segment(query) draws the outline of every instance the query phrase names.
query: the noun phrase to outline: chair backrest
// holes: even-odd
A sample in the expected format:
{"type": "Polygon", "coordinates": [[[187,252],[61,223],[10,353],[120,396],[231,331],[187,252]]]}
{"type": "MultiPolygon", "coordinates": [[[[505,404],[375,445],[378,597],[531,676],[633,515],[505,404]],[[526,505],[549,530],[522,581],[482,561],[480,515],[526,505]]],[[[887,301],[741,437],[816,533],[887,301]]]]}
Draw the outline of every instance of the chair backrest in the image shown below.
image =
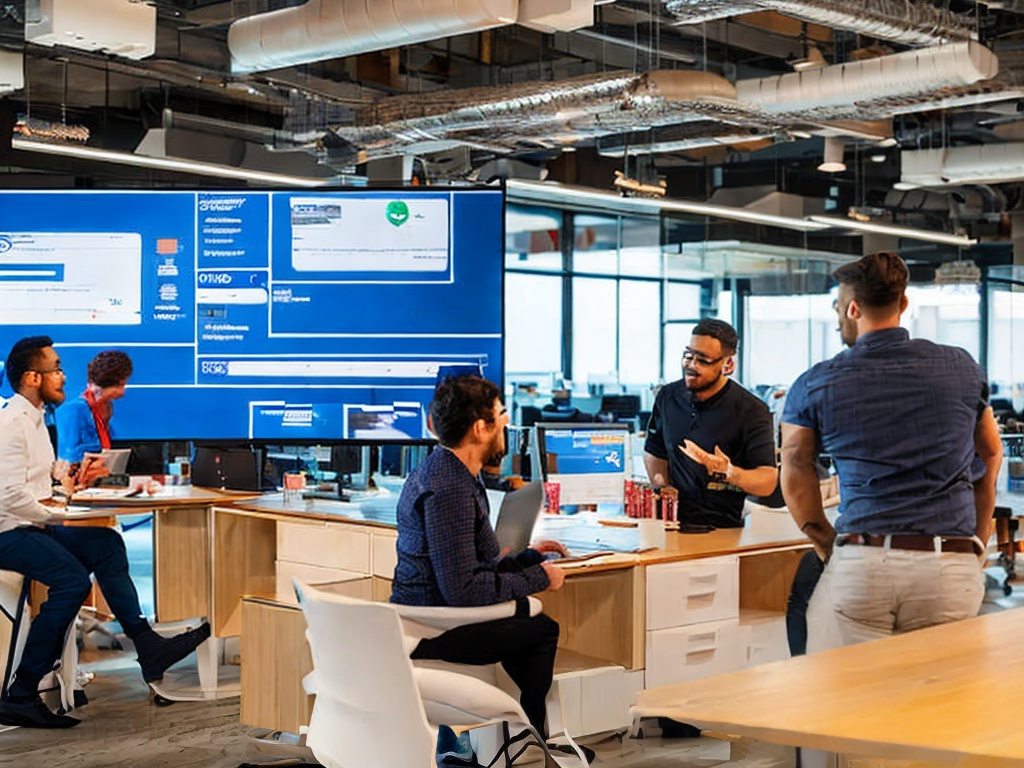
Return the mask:
{"type": "Polygon", "coordinates": [[[426,718],[410,660],[402,642],[403,634],[398,614],[392,606],[337,595],[295,581],[294,585],[307,623],[307,637],[311,646],[317,693],[306,742],[319,762],[330,768],[392,768],[396,766],[430,766],[434,764],[436,737],[426,718]]]}

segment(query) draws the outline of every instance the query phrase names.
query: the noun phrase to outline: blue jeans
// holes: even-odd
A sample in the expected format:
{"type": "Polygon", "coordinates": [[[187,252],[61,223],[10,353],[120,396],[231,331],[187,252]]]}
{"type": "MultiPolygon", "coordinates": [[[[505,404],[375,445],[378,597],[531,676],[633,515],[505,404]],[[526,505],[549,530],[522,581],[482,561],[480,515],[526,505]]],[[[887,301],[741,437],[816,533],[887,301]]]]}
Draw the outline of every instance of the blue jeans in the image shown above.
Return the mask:
{"type": "Polygon", "coordinates": [[[90,573],[94,574],[106,600],[130,638],[149,627],[143,616],[136,590],[130,578],[126,552],[122,537],[114,529],[94,527],[24,526],[0,534],[0,569],[17,572],[48,587],[48,598],[32,622],[16,677],[20,692],[34,691],[40,679],[51,670],[62,651],[67,631],[91,588],[90,573]]]}

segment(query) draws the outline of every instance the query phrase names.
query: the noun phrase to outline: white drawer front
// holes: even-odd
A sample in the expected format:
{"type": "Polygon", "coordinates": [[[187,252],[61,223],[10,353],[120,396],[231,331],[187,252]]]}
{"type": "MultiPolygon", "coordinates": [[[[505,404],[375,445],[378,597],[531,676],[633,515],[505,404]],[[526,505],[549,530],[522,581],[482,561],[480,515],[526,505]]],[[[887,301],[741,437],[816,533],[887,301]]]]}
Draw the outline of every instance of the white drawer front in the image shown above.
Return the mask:
{"type": "Polygon", "coordinates": [[[279,522],[277,528],[278,559],[330,568],[339,568],[364,574],[370,574],[371,552],[370,533],[365,527],[330,523],[309,524],[305,523],[279,522]]]}
{"type": "Polygon", "coordinates": [[[740,622],[745,648],[743,668],[790,658],[785,614],[770,614],[766,612],[758,612],[753,616],[741,613],[740,622]]]}
{"type": "Polygon", "coordinates": [[[397,559],[396,543],[397,539],[397,531],[384,533],[375,531],[372,534],[372,571],[373,575],[393,580],[397,559]]]}
{"type": "Polygon", "coordinates": [[[737,620],[719,621],[647,632],[645,681],[648,689],[711,676],[740,669],[743,659],[743,636],[737,620]]]}
{"type": "Polygon", "coordinates": [[[737,555],[656,565],[647,568],[647,630],[655,630],[702,622],[722,620],[737,617],[739,613],[739,563],[737,555]]]}
{"type": "Polygon", "coordinates": [[[364,574],[333,568],[327,568],[278,560],[276,564],[276,597],[283,602],[297,604],[292,583],[293,578],[308,584],[332,583],[331,589],[333,593],[369,600],[373,599],[372,580],[364,574]],[[351,582],[350,585],[337,582],[351,582]]]}

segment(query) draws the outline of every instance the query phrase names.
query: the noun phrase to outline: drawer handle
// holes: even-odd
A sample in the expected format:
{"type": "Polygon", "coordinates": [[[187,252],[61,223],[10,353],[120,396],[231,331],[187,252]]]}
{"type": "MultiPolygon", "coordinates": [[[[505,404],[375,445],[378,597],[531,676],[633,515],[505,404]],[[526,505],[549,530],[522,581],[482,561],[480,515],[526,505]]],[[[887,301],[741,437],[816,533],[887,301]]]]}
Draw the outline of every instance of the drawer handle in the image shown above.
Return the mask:
{"type": "Polygon", "coordinates": [[[710,587],[709,589],[688,592],[685,596],[687,599],[692,598],[697,598],[713,596],[718,593],[717,587],[710,587]]]}

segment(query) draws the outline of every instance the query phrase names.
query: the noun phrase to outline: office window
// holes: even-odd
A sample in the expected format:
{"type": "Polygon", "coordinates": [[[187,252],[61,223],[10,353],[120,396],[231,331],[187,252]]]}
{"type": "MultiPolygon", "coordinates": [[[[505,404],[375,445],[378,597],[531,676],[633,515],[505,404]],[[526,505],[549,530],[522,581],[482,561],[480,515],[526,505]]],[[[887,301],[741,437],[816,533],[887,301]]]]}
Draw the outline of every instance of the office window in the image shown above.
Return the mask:
{"type": "Polygon", "coordinates": [[[689,344],[696,323],[670,323],[665,325],[663,330],[664,346],[663,371],[662,382],[669,382],[681,378],[681,359],[684,348],[689,344]]]}
{"type": "Polygon", "coordinates": [[[505,268],[510,269],[555,272],[562,272],[563,262],[561,243],[562,214],[559,210],[553,209],[508,205],[506,209],[505,268]]]}
{"type": "Polygon", "coordinates": [[[1024,411],[1024,356],[1013,353],[1024,348],[1024,273],[1024,267],[1007,267],[990,269],[989,300],[988,377],[994,388],[992,397],[1011,401],[1013,409],[1019,412],[1024,411]]]}
{"type": "Polygon", "coordinates": [[[832,356],[843,347],[837,331],[837,317],[832,305],[834,294],[810,294],[781,296],[748,296],[746,303],[746,326],[741,336],[741,353],[745,362],[743,384],[752,389],[759,385],[789,385],[810,366],[832,356]]]}
{"type": "Polygon", "coordinates": [[[663,257],[660,245],[661,230],[660,221],[655,218],[623,217],[622,222],[620,242],[619,274],[625,276],[661,278],[663,271],[663,257]]]}
{"type": "Polygon", "coordinates": [[[939,343],[962,347],[978,361],[980,348],[980,297],[976,286],[909,286],[907,290],[909,305],[901,320],[901,324],[908,329],[912,338],[926,339],[939,343]]]}
{"type": "Polygon", "coordinates": [[[616,281],[612,279],[574,277],[572,281],[573,305],[572,371],[574,381],[586,382],[588,375],[595,375],[603,380],[617,371],[616,349],[618,318],[616,281]]]}
{"type": "Polygon", "coordinates": [[[619,235],[620,227],[618,217],[601,216],[590,214],[576,214],[574,218],[573,271],[591,274],[601,274],[614,275],[618,273],[619,265],[619,235]]]}
{"type": "Polygon", "coordinates": [[[557,372],[562,370],[561,344],[562,330],[562,280],[560,276],[516,273],[509,272],[505,277],[505,361],[507,382],[516,381],[519,374],[543,371],[557,372]]]}
{"type": "Polygon", "coordinates": [[[667,282],[665,289],[665,320],[684,320],[697,318],[700,316],[701,286],[696,283],[667,282]]]}
{"type": "Polygon", "coordinates": [[[657,282],[621,280],[619,284],[619,314],[618,333],[619,359],[618,370],[620,383],[627,384],[648,385],[659,380],[659,334],[661,326],[660,303],[661,285],[657,282]]]}

